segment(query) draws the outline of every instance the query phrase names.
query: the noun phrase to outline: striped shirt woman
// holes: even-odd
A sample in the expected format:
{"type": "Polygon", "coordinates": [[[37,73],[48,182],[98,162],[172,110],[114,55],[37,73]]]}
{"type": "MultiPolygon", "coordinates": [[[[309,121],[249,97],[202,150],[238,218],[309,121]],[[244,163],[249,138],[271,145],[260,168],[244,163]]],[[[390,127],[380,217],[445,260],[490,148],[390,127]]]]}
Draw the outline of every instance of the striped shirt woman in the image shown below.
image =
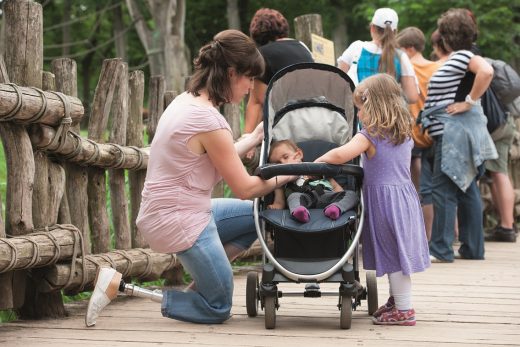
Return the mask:
{"type": "MultiPolygon", "coordinates": [[[[469,63],[474,54],[468,50],[460,50],[452,53],[446,62],[434,73],[429,82],[427,96],[424,108],[427,109],[432,107],[453,104],[451,103],[464,101],[464,97],[469,93],[472,83],[464,83],[464,79],[470,78],[474,79],[474,74],[467,74],[469,63]],[[459,90],[463,86],[470,89],[464,91],[459,90]]],[[[439,121],[435,121],[426,129],[431,137],[435,136],[442,135],[444,125],[439,121]]]]}

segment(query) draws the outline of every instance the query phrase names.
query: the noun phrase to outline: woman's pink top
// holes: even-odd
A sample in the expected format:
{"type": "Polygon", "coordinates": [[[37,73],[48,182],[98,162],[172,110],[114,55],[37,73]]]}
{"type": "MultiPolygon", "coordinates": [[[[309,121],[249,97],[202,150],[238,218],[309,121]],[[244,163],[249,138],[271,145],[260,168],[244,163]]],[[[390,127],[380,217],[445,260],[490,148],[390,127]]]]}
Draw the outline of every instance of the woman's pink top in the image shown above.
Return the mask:
{"type": "Polygon", "coordinates": [[[179,252],[190,248],[209,222],[211,213],[211,195],[213,187],[221,178],[206,152],[200,155],[192,152],[187,146],[189,139],[196,134],[222,129],[231,130],[225,119],[215,108],[195,105],[181,94],[166,109],[160,119],[152,142],[146,178],[142,195],[142,200],[136,223],[140,231],[154,251],[168,253],[179,252]]]}

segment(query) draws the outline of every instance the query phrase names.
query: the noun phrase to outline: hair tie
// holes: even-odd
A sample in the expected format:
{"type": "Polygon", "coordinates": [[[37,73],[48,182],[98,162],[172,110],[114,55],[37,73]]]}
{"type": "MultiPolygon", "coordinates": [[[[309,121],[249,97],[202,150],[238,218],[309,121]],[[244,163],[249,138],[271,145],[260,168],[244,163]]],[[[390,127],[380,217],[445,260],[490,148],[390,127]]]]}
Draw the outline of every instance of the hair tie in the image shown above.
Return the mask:
{"type": "Polygon", "coordinates": [[[218,46],[218,48],[222,48],[219,41],[218,40],[214,40],[211,44],[211,48],[214,49],[216,49],[218,46]]]}

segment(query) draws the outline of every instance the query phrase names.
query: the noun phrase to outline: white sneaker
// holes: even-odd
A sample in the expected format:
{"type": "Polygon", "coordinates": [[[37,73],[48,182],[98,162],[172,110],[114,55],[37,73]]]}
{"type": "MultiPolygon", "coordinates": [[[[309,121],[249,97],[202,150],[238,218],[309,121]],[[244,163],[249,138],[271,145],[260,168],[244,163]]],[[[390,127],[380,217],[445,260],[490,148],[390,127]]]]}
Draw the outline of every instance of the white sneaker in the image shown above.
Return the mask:
{"type": "Polygon", "coordinates": [[[103,267],[98,270],[96,282],[94,290],[90,299],[85,317],[85,321],[87,328],[96,324],[96,320],[100,313],[113,299],[117,297],[119,287],[122,276],[123,275],[112,268],[103,267]]]}

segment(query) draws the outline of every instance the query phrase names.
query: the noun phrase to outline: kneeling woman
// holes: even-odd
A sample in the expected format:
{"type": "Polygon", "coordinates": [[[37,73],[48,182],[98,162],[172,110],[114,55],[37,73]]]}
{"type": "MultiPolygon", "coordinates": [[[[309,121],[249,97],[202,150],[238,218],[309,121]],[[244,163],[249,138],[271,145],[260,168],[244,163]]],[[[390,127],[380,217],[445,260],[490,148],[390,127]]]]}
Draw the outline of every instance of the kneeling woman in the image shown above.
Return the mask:
{"type": "Polygon", "coordinates": [[[242,200],[265,195],[288,182],[294,177],[286,176],[265,180],[249,175],[239,158],[262,141],[263,128],[261,123],[249,136],[234,144],[230,127],[218,110],[219,106],[225,103],[239,103],[251,90],[254,78],[263,73],[264,61],[251,38],[236,30],[226,30],[216,35],[212,42],[202,47],[194,63],[194,73],[191,78],[186,92],[178,96],[167,108],[160,119],[151,147],[148,169],[137,224],[138,228],[154,251],[175,254],[195,281],[187,291],[167,290],[161,294],[153,293],[121,281],[121,274],[110,268],[103,268],[99,271],[95,289],[90,300],[86,316],[86,326],[94,325],[100,312],[120,291],[139,296],[147,296],[162,302],[162,315],[179,320],[200,323],[221,323],[230,317],[233,289],[233,276],[229,261],[251,245],[256,238],[252,201],[242,200]],[[223,178],[238,199],[211,199],[212,189],[223,178]]]}

